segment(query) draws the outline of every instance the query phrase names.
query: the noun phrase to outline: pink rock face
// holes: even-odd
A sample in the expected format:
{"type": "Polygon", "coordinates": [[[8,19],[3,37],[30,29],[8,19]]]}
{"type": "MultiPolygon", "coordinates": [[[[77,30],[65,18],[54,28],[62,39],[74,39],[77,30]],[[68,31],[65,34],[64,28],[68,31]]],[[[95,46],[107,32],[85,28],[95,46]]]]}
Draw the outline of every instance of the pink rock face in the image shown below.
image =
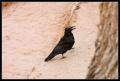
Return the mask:
{"type": "Polygon", "coordinates": [[[73,2],[19,2],[21,3],[16,3],[11,5],[11,6],[4,8],[3,7],[2,14],[2,78],[5,79],[33,79],[31,78],[40,79],[56,79],[54,78],[61,79],[83,79],[85,78],[88,71],[88,67],[94,54],[94,43],[96,38],[97,32],[97,26],[96,26],[99,22],[99,3],[89,3],[83,3],[79,6],[81,7],[76,12],[77,17],[75,22],[72,24],[77,27],[76,28],[73,32],[75,39],[75,43],[73,47],[76,48],[69,51],[64,54],[66,57],[65,59],[61,59],[61,55],[59,55],[54,58],[50,61],[48,62],[44,62],[44,59],[49,55],[52,50],[56,45],[62,36],[63,34],[64,29],[62,19],[63,21],[63,14],[65,14],[65,12],[69,10],[69,8],[73,2]]]}

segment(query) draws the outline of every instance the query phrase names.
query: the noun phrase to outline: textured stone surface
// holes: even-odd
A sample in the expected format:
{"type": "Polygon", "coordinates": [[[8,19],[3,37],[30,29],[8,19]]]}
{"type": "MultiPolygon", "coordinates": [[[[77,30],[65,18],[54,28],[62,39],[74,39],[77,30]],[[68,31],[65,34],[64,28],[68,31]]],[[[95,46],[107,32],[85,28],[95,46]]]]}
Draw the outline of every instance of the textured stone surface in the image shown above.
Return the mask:
{"type": "Polygon", "coordinates": [[[98,5],[100,3],[89,3],[83,3],[79,4],[74,2],[43,2],[28,2],[30,3],[22,2],[18,3],[16,2],[11,5],[9,4],[8,6],[4,6],[2,10],[2,78],[8,79],[7,78],[30,79],[34,78],[39,79],[49,79],[53,78],[66,79],[66,78],[71,79],[81,79],[85,78],[88,71],[88,66],[90,63],[95,51],[94,44],[96,37],[97,28],[96,25],[99,21],[99,10],[98,5]],[[63,32],[64,28],[69,25],[73,25],[76,26],[76,30],[72,31],[75,37],[75,43],[73,47],[76,49],[74,49],[69,51],[65,54],[66,58],[64,59],[60,59],[61,55],[56,56],[54,59],[47,63],[43,61],[49,54],[57,43],[63,34],[63,32]]]}
{"type": "Polygon", "coordinates": [[[117,79],[118,77],[118,3],[116,2],[110,2],[108,3],[101,3],[100,6],[100,24],[98,26],[98,34],[97,39],[95,43],[95,54],[93,60],[92,58],[92,63],[91,63],[87,77],[89,79],[117,79]]]}

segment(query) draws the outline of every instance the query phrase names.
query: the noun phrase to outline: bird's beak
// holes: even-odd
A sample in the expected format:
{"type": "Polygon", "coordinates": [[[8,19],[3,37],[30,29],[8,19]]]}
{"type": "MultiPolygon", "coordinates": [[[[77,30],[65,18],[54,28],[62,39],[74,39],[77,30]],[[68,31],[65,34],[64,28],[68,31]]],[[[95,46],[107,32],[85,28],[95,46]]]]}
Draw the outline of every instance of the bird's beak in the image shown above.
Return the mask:
{"type": "Polygon", "coordinates": [[[75,26],[72,26],[71,28],[72,30],[76,29],[75,26]]]}

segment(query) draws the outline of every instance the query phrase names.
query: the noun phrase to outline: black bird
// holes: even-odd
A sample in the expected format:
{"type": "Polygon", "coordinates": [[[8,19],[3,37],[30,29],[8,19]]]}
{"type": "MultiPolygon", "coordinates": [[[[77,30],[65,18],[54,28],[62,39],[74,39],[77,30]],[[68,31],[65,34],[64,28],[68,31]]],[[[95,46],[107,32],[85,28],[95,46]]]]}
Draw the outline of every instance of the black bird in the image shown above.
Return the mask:
{"type": "Polygon", "coordinates": [[[56,46],[50,54],[45,60],[45,61],[49,61],[50,60],[54,57],[59,54],[62,54],[63,59],[64,58],[63,54],[69,50],[73,48],[72,47],[74,43],[75,42],[74,37],[72,33],[72,30],[75,29],[74,26],[70,26],[69,28],[65,28],[65,30],[64,35],[56,46]]]}

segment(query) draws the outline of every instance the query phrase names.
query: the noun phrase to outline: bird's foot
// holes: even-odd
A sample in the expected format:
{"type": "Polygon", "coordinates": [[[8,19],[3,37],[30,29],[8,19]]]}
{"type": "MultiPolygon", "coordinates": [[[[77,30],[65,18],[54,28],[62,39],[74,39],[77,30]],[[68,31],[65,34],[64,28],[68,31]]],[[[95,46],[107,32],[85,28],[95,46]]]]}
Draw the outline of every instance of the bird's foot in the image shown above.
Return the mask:
{"type": "Polygon", "coordinates": [[[61,59],[67,58],[65,56],[64,57],[62,53],[62,58],[61,59]]]}
{"type": "Polygon", "coordinates": [[[61,56],[63,57],[61,59],[67,58],[65,56],[61,56]]]}

